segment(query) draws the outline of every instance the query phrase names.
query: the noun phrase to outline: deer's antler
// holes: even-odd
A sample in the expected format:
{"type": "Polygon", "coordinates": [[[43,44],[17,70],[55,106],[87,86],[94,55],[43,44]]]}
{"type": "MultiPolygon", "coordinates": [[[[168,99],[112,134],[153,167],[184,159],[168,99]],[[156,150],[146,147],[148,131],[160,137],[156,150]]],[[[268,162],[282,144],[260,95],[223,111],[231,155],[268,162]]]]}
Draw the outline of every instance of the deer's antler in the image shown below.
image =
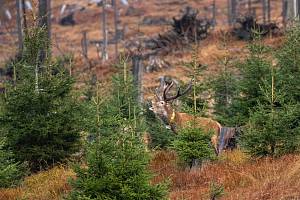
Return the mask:
{"type": "Polygon", "coordinates": [[[192,80],[191,80],[187,88],[182,92],[181,91],[180,87],[179,89],[178,87],[177,94],[175,96],[167,97],[167,94],[172,87],[173,87],[174,83],[172,80],[171,82],[165,89],[163,93],[163,100],[167,102],[168,101],[174,100],[181,96],[182,96],[188,93],[192,87],[192,80]]]}
{"type": "Polygon", "coordinates": [[[156,97],[159,101],[163,101],[162,95],[161,97],[158,87],[157,89],[156,87],[155,92],[156,97]]]}
{"type": "Polygon", "coordinates": [[[155,89],[155,93],[156,97],[159,101],[164,101],[163,93],[167,90],[170,90],[168,89],[167,89],[171,83],[171,82],[166,81],[165,78],[166,77],[160,77],[160,85],[159,87],[155,89]]]}

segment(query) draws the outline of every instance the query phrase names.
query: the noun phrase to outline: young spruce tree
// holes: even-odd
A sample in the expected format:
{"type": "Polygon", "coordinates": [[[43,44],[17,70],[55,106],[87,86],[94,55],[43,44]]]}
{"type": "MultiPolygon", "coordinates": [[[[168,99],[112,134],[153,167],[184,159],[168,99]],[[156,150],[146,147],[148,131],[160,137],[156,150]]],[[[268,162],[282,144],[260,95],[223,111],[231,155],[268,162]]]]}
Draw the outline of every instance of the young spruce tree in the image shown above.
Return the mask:
{"type": "Polygon", "coordinates": [[[14,73],[12,83],[7,89],[6,97],[3,102],[3,111],[0,117],[0,121],[4,135],[7,139],[6,148],[10,148],[17,162],[28,162],[31,171],[39,170],[51,166],[56,163],[63,161],[78,150],[81,127],[80,110],[80,105],[72,94],[72,87],[74,82],[65,69],[61,66],[48,60],[44,63],[40,63],[40,49],[44,49],[48,46],[47,34],[44,29],[37,28],[33,28],[28,31],[25,39],[24,52],[20,61],[14,64],[14,73]]]}
{"type": "Polygon", "coordinates": [[[141,136],[144,131],[143,118],[140,114],[140,109],[137,102],[136,91],[133,85],[133,80],[128,74],[126,59],[120,59],[124,69],[113,78],[112,89],[112,95],[103,103],[99,112],[100,122],[98,137],[89,145],[87,155],[87,162],[85,167],[76,166],[75,171],[78,177],[70,182],[73,187],[73,189],[67,199],[72,200],[105,200],[157,200],[166,199],[167,191],[165,184],[152,185],[150,182],[152,177],[149,171],[148,166],[150,159],[149,155],[145,150],[144,144],[141,141],[141,136]]]}
{"type": "Polygon", "coordinates": [[[231,117],[230,124],[235,125],[244,125],[248,121],[250,114],[250,109],[254,108],[259,103],[257,102],[264,103],[265,101],[264,94],[259,88],[264,84],[264,80],[269,80],[271,76],[271,62],[266,59],[269,48],[262,44],[259,38],[250,44],[248,48],[251,54],[245,60],[239,64],[239,72],[240,72],[238,80],[236,82],[236,94],[233,98],[227,112],[230,115],[225,117],[231,117]]]}
{"type": "Polygon", "coordinates": [[[191,75],[194,84],[192,90],[193,95],[192,96],[192,109],[189,109],[194,116],[194,120],[190,122],[189,126],[181,129],[179,129],[176,139],[172,143],[172,147],[177,153],[181,162],[189,166],[190,168],[197,164],[201,164],[204,160],[209,160],[214,159],[214,152],[211,144],[210,143],[210,139],[212,135],[210,132],[206,132],[202,129],[197,126],[196,117],[199,116],[199,113],[203,114],[202,109],[200,111],[198,108],[198,102],[197,89],[200,85],[197,78],[200,74],[203,69],[201,65],[199,65],[197,56],[198,50],[196,46],[193,53],[193,60],[188,66],[192,68],[193,72],[191,75]]]}
{"type": "Polygon", "coordinates": [[[237,97],[237,77],[233,69],[233,57],[229,55],[228,42],[228,36],[226,33],[222,33],[222,44],[221,48],[226,51],[226,55],[219,59],[219,68],[221,68],[220,72],[212,77],[209,83],[211,88],[213,92],[212,96],[214,100],[214,113],[218,122],[219,122],[224,126],[235,126],[235,123],[233,113],[230,108],[233,99],[237,97]]]}
{"type": "Polygon", "coordinates": [[[215,77],[213,79],[210,83],[214,92],[213,96],[215,101],[214,108],[214,113],[216,116],[218,122],[225,126],[234,126],[235,124],[234,117],[234,113],[230,110],[231,104],[231,103],[236,96],[236,83],[237,81],[232,72],[227,69],[227,61],[225,57],[224,62],[224,64],[223,62],[224,67],[222,71],[215,77]]]}
{"type": "Polygon", "coordinates": [[[12,152],[9,151],[5,149],[5,142],[4,138],[0,138],[0,188],[10,187],[18,185],[22,180],[25,174],[25,165],[18,163],[14,161],[12,152]]]}
{"type": "Polygon", "coordinates": [[[280,75],[276,73],[274,67],[272,67],[272,75],[271,79],[265,81],[264,85],[260,87],[260,91],[264,94],[264,103],[258,102],[258,105],[250,113],[249,121],[246,129],[240,139],[242,147],[253,156],[257,157],[266,156],[281,156],[288,153],[293,153],[299,151],[300,143],[300,123],[299,119],[300,115],[300,105],[297,103],[293,105],[290,101],[286,101],[287,97],[284,93],[276,89],[275,81],[280,75]]]}
{"type": "Polygon", "coordinates": [[[276,57],[277,59],[265,74],[260,74],[256,76],[261,75],[260,79],[264,81],[259,86],[257,90],[261,97],[256,100],[255,107],[250,112],[250,117],[247,127],[240,140],[244,149],[254,156],[280,156],[289,153],[298,152],[300,145],[300,125],[299,121],[300,117],[299,96],[299,69],[300,58],[298,54],[300,45],[299,41],[300,37],[299,25],[298,25],[290,30],[283,45],[276,53],[276,57]]]}
{"type": "Polygon", "coordinates": [[[300,26],[299,21],[295,26],[290,29],[287,33],[283,47],[280,48],[276,55],[279,67],[279,73],[278,71],[279,76],[278,83],[279,87],[282,91],[286,91],[286,100],[294,102],[300,102],[300,64],[300,26]]]}

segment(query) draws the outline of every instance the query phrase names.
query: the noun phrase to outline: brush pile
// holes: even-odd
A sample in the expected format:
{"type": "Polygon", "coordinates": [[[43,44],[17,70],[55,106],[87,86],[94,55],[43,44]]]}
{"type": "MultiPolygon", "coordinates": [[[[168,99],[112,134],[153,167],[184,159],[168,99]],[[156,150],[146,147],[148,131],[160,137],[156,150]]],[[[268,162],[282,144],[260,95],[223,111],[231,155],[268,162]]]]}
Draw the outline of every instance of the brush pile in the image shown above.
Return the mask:
{"type": "Polygon", "coordinates": [[[201,19],[197,17],[198,11],[191,8],[192,7],[187,7],[184,11],[183,16],[179,19],[173,18],[172,26],[171,30],[163,34],[159,34],[156,38],[152,38],[146,41],[146,49],[155,50],[159,52],[169,52],[175,49],[181,49],[191,43],[201,40],[205,39],[208,35],[210,25],[209,21],[205,19],[201,19]]]}
{"type": "MultiPolygon", "coordinates": [[[[178,20],[174,17],[171,24],[172,28],[168,31],[155,37],[150,38],[146,37],[135,38],[125,43],[125,47],[129,55],[140,55],[142,59],[150,59],[150,57],[154,58],[158,56],[165,56],[172,52],[180,50],[184,50],[185,47],[189,47],[190,44],[203,40],[208,36],[211,24],[209,20],[200,18],[198,16],[198,11],[193,9],[190,7],[186,7],[183,12],[182,16],[178,20]]],[[[170,66],[166,63],[162,62],[152,59],[147,67],[147,71],[150,72],[158,70],[162,68],[167,68],[170,66]]]]}
{"type": "Polygon", "coordinates": [[[242,40],[251,40],[257,35],[264,37],[271,34],[278,34],[279,30],[278,26],[274,23],[262,24],[257,23],[253,16],[244,16],[246,17],[241,17],[237,19],[232,32],[233,35],[242,40]]]}

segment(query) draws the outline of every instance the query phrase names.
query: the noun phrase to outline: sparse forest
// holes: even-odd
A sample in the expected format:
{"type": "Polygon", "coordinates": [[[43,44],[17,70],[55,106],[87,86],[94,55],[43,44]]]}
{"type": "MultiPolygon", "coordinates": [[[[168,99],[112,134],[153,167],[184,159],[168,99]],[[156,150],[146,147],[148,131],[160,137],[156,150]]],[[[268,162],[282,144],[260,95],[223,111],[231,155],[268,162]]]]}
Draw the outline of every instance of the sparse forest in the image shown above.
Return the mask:
{"type": "Polygon", "coordinates": [[[270,200],[291,199],[300,199],[300,25],[299,21],[300,1],[240,0],[217,1],[209,0],[194,1],[190,0],[155,0],[146,2],[139,0],[102,0],[96,1],[80,0],[76,2],[69,0],[20,0],[12,1],[0,0],[0,200],[168,200],[189,199],[193,200],[262,199],[270,200]]]}

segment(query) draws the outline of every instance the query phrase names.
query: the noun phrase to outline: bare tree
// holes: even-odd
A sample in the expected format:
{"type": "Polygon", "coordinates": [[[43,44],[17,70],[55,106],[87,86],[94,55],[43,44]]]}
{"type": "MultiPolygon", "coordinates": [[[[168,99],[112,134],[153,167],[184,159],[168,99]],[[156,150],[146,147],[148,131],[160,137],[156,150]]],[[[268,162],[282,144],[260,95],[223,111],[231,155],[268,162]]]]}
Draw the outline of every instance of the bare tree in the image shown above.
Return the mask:
{"type": "Polygon", "coordinates": [[[299,16],[298,9],[299,4],[299,0],[285,0],[286,7],[287,11],[286,12],[286,16],[287,20],[292,20],[299,16]]]}
{"type": "Polygon", "coordinates": [[[213,0],[212,7],[212,15],[213,27],[217,26],[216,25],[216,10],[217,12],[216,7],[216,0],[213,0]]]}
{"type": "Polygon", "coordinates": [[[271,1],[269,0],[267,0],[267,12],[268,10],[267,15],[268,23],[272,22],[271,21],[271,1]]]}
{"type": "Polygon", "coordinates": [[[299,18],[299,13],[300,1],[298,0],[293,0],[294,14],[294,18],[299,18]]]}
{"type": "Polygon", "coordinates": [[[24,1],[20,0],[16,0],[17,20],[16,18],[17,22],[18,39],[18,55],[22,55],[23,49],[24,32],[24,16],[23,18],[24,13],[23,11],[24,1]]]}
{"type": "Polygon", "coordinates": [[[298,16],[299,18],[300,10],[300,0],[298,0],[297,4],[297,8],[298,16]]]}
{"type": "Polygon", "coordinates": [[[263,17],[263,24],[266,24],[266,17],[267,9],[266,0],[263,0],[262,3],[263,17]]]}
{"type": "Polygon", "coordinates": [[[137,99],[139,103],[143,103],[143,95],[142,86],[143,70],[143,66],[142,57],[139,53],[132,56],[133,73],[134,83],[137,88],[138,95],[137,93],[137,99]]]}
{"type": "Polygon", "coordinates": [[[263,15],[263,22],[265,25],[268,21],[269,24],[271,20],[271,5],[270,0],[264,0],[262,1],[263,15]]]}
{"type": "Polygon", "coordinates": [[[250,14],[251,16],[252,12],[251,14],[252,10],[252,1],[250,0],[248,0],[248,14],[250,14]]]}
{"type": "Polygon", "coordinates": [[[24,30],[24,33],[28,32],[27,31],[27,20],[26,9],[25,5],[26,7],[25,2],[25,0],[21,0],[22,2],[22,8],[23,14],[22,12],[23,17],[24,27],[23,26],[24,30]]]}
{"type": "Polygon", "coordinates": [[[83,31],[82,34],[83,36],[81,41],[82,53],[84,57],[88,59],[88,46],[87,35],[87,31],[83,31]]]}
{"type": "Polygon", "coordinates": [[[230,25],[235,22],[237,14],[236,11],[236,6],[237,4],[236,0],[228,0],[228,21],[230,25]]]}
{"type": "Polygon", "coordinates": [[[107,22],[106,5],[106,0],[103,0],[102,3],[103,3],[102,18],[102,23],[103,35],[102,52],[102,62],[104,62],[108,59],[108,55],[107,50],[108,43],[107,39],[108,41],[107,33],[108,35],[107,26],[107,22]]]}
{"type": "MultiPolygon", "coordinates": [[[[5,1],[4,0],[0,0],[0,17],[1,17],[1,16],[4,11],[5,5],[5,1]]],[[[1,18],[0,18],[0,19],[1,19],[1,18]]]]}
{"type": "Polygon", "coordinates": [[[286,0],[282,0],[282,22],[284,26],[285,27],[286,27],[287,15],[287,4],[286,0]]]}
{"type": "Polygon", "coordinates": [[[89,69],[89,71],[91,67],[88,56],[88,42],[89,44],[87,37],[87,31],[84,31],[82,32],[83,36],[81,40],[82,55],[84,60],[85,64],[89,69]]]}
{"type": "Polygon", "coordinates": [[[114,8],[114,20],[115,36],[115,56],[117,59],[118,55],[118,17],[119,15],[117,5],[117,0],[112,0],[112,4],[114,8]]]}
{"type": "Polygon", "coordinates": [[[231,25],[231,0],[227,0],[227,9],[228,13],[227,11],[228,20],[228,24],[231,25]]]}

